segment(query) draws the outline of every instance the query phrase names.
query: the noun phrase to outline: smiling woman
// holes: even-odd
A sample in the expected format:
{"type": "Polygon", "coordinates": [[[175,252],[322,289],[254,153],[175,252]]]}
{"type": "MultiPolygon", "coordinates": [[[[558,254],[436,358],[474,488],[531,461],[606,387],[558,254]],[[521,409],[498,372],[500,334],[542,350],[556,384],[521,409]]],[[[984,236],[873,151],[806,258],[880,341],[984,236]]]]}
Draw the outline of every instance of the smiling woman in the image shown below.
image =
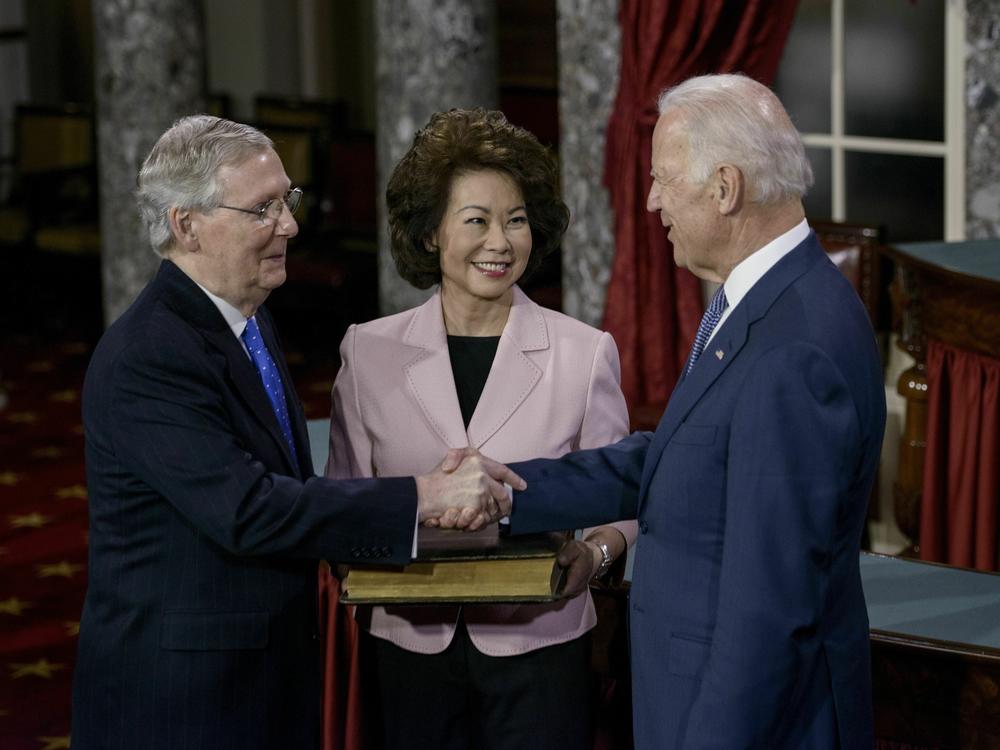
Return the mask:
{"type": "Polygon", "coordinates": [[[521,191],[510,177],[495,171],[476,171],[457,176],[453,181],[450,198],[439,228],[426,242],[428,252],[439,254],[441,271],[441,300],[448,334],[468,336],[498,336],[503,330],[513,297],[513,285],[522,275],[531,255],[532,237],[521,191]]]}
{"type": "MultiPolygon", "coordinates": [[[[436,113],[392,172],[387,192],[391,249],[400,275],[419,289],[439,284],[438,291],[421,307],[350,328],[341,346],[342,367],[334,385],[328,475],[342,478],[397,475],[425,465],[434,466],[446,448],[471,446],[496,459],[510,461],[604,445],[625,435],[628,425],[615,344],[609,335],[530,301],[516,284],[558,246],[568,222],[568,211],[558,194],[559,173],[552,154],[530,133],[509,123],[502,113],[478,109],[436,113]]],[[[584,583],[556,603],[494,606],[358,608],[358,621],[364,623],[375,665],[360,669],[360,680],[374,680],[383,715],[366,735],[383,733],[385,748],[469,748],[488,736],[495,748],[590,748],[589,632],[597,618],[585,583],[636,538],[634,521],[585,531],[573,569],[584,583]]]]}

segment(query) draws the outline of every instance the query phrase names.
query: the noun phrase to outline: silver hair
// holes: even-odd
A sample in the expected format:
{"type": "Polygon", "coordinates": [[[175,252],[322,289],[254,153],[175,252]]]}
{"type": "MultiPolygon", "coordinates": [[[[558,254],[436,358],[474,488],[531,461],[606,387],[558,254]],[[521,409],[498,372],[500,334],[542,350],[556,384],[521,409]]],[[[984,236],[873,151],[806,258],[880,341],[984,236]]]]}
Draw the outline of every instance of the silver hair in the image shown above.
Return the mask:
{"type": "Polygon", "coordinates": [[[178,119],[158,140],[143,163],[137,179],[136,199],[154,251],[161,257],[170,249],[173,239],[169,223],[170,208],[210,210],[221,204],[224,196],[218,174],[221,167],[236,165],[267,148],[273,148],[273,140],[251,126],[207,115],[194,115],[178,119]]]}
{"type": "Polygon", "coordinates": [[[688,140],[689,177],[696,183],[703,183],[719,164],[730,164],[739,168],[745,176],[751,201],[764,204],[802,198],[813,184],[813,174],[800,136],[777,97],[764,85],[742,74],[721,74],[695,77],[662,92],[658,100],[659,114],[677,110],[683,118],[688,140]]]}

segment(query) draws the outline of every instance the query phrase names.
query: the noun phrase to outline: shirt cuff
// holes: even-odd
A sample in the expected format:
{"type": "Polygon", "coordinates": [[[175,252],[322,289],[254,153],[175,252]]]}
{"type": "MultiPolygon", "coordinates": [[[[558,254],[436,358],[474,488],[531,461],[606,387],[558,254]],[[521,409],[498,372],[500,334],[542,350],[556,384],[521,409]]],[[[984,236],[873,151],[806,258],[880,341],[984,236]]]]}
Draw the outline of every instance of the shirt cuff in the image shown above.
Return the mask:
{"type": "Polygon", "coordinates": [[[415,516],[413,539],[411,550],[411,559],[416,559],[417,555],[418,545],[419,521],[419,510],[415,516]]]}
{"type": "MultiPolygon", "coordinates": [[[[508,497],[510,503],[511,511],[511,515],[513,512],[513,491],[512,486],[505,482],[503,485],[508,497]]],[[[502,525],[510,525],[510,518],[508,514],[508,516],[504,516],[499,519],[499,523],[502,525]]]]}

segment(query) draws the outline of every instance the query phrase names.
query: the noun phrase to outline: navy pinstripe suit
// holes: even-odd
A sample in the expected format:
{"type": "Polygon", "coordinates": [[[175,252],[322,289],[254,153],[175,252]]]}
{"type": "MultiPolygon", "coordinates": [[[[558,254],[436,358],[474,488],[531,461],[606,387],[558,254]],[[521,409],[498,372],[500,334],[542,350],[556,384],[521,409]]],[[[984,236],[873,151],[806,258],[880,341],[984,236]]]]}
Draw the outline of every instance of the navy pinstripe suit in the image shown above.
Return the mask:
{"type": "Polygon", "coordinates": [[[73,747],[80,750],[95,748],[312,748],[318,745],[320,692],[316,605],[316,559],[408,562],[416,512],[416,488],[412,478],[336,482],[313,476],[304,418],[266,310],[256,313],[262,335],[282,371],[299,461],[295,465],[253,365],[214,304],[175,264],[164,260],[155,279],[102,338],[88,368],[83,397],[90,518],[89,584],[83,611],[73,695],[73,747]]]}

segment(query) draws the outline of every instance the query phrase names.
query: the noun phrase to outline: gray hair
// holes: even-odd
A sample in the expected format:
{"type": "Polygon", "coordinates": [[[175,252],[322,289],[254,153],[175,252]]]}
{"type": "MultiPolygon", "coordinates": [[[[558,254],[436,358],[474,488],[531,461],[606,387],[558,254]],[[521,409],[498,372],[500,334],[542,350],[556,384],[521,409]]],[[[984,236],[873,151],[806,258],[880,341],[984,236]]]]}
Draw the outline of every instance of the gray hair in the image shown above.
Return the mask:
{"type": "Polygon", "coordinates": [[[677,109],[683,117],[688,140],[689,176],[695,183],[703,183],[720,163],[732,164],[742,171],[747,181],[751,201],[764,204],[802,198],[813,183],[813,174],[800,136],[777,97],[765,86],[743,74],[722,74],[695,77],[662,92],[657,102],[660,115],[677,109]]]}
{"type": "Polygon", "coordinates": [[[170,248],[173,240],[169,224],[170,208],[209,210],[220,205],[223,199],[218,173],[221,167],[238,165],[255,154],[273,146],[271,139],[251,126],[207,115],[194,115],[179,119],[161,135],[145,160],[137,178],[136,200],[154,251],[162,257],[170,248]]]}

